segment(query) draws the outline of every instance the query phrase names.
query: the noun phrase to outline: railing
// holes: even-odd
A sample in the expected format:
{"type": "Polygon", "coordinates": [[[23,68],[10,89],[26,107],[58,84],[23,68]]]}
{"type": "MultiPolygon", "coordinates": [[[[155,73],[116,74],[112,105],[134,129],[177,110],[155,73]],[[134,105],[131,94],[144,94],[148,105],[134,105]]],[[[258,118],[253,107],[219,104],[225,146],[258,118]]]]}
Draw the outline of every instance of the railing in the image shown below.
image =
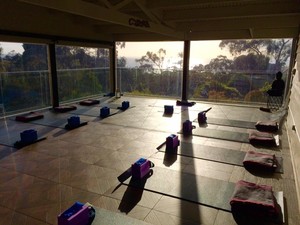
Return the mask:
{"type": "MultiPolygon", "coordinates": [[[[188,98],[191,100],[200,100],[216,102],[224,102],[248,104],[259,104],[266,103],[266,97],[265,93],[270,87],[276,73],[252,72],[244,72],[214,73],[210,71],[197,71],[191,70],[189,74],[189,79],[188,98]]],[[[51,102],[49,80],[49,71],[23,71],[21,72],[4,72],[0,73],[0,90],[1,98],[0,105],[3,111],[9,114],[43,108],[51,106],[51,102]]],[[[117,86],[121,88],[121,92],[128,94],[177,98],[181,98],[181,88],[182,70],[147,71],[137,68],[117,68],[117,86]]],[[[109,68],[86,68],[88,69],[58,70],[58,77],[59,97],[60,103],[74,101],[92,96],[97,96],[110,91],[109,68]]],[[[284,74],[284,80],[287,76],[287,70],[284,74]]]]}
{"type": "Polygon", "coordinates": [[[180,98],[181,94],[181,90],[182,70],[163,70],[162,72],[146,71],[144,69],[134,68],[117,68],[117,86],[121,88],[121,92],[133,95],[159,96],[164,97],[173,97],[180,98]]]}
{"type": "MultiPolygon", "coordinates": [[[[245,104],[262,104],[266,103],[266,92],[271,86],[271,84],[275,77],[275,72],[257,71],[233,71],[227,72],[201,71],[189,70],[189,84],[188,91],[189,99],[216,102],[223,102],[245,104]]],[[[118,77],[117,82],[122,92],[132,95],[161,96],[164,97],[175,97],[177,98],[181,96],[181,88],[182,70],[164,70],[155,72],[137,68],[118,68],[118,77]]],[[[284,78],[287,76],[285,73],[284,78]]]]}
{"type": "MultiPolygon", "coordinates": [[[[1,96],[0,103],[1,108],[0,115],[7,114],[7,115],[22,112],[39,109],[51,106],[51,102],[49,78],[49,71],[24,71],[20,72],[4,72],[0,73],[0,92],[1,96]]],[[[75,101],[79,99],[98,95],[109,92],[109,68],[89,68],[87,69],[63,70],[58,70],[58,83],[59,99],[61,103],[75,101]]]]}
{"type": "Polygon", "coordinates": [[[58,70],[58,82],[59,96],[60,102],[69,102],[78,100],[84,98],[98,95],[104,93],[108,93],[110,89],[109,84],[109,80],[110,68],[85,68],[83,69],[74,69],[58,70]]]}
{"type": "Polygon", "coordinates": [[[5,113],[9,114],[14,113],[32,110],[46,107],[50,105],[49,76],[49,71],[24,71],[20,72],[0,72],[0,78],[1,104],[3,105],[3,109],[1,114],[5,113]]]}

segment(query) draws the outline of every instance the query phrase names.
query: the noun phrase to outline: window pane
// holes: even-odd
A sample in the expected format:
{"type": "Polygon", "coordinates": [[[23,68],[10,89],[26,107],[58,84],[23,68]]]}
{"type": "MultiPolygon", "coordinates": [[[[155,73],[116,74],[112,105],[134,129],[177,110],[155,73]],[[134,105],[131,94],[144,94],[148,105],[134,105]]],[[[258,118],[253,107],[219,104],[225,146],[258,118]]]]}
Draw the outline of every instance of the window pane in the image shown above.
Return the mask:
{"type": "Polygon", "coordinates": [[[5,112],[9,114],[15,113],[21,111],[26,111],[46,107],[50,105],[49,79],[49,75],[47,55],[47,45],[18,43],[0,42],[0,77],[1,101],[0,103],[4,105],[5,112]]]}
{"type": "Polygon", "coordinates": [[[200,100],[216,101],[242,103],[266,103],[266,92],[271,86],[272,81],[275,79],[275,74],[279,71],[283,72],[283,78],[285,81],[288,72],[290,55],[291,53],[292,39],[254,39],[250,40],[235,40],[213,41],[193,41],[191,44],[191,65],[189,89],[189,97],[193,99],[200,100]]]}
{"type": "Polygon", "coordinates": [[[118,54],[117,87],[119,87],[121,92],[128,94],[139,95],[157,96],[176,97],[181,97],[181,91],[182,64],[183,58],[183,42],[123,42],[126,47],[118,47],[118,54]]]}
{"type": "Polygon", "coordinates": [[[92,48],[68,46],[56,46],[56,52],[57,66],[58,78],[59,98],[60,102],[72,101],[77,100],[81,98],[90,97],[109,92],[109,72],[110,74],[109,65],[109,50],[100,48],[92,48]]]}

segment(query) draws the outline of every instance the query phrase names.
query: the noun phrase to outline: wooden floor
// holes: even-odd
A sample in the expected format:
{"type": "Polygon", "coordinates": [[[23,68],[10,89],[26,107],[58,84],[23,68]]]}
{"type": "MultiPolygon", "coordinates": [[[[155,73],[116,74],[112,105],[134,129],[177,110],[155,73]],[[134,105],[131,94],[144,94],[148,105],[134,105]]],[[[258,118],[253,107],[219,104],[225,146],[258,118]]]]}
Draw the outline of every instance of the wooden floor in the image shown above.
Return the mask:
{"type": "MultiPolygon", "coordinates": [[[[281,144],[277,151],[259,148],[255,150],[262,152],[274,153],[283,157],[284,174],[277,173],[272,176],[266,177],[257,176],[250,173],[242,167],[186,156],[177,156],[175,160],[168,164],[164,163],[164,153],[156,149],[170,134],[178,132],[186,119],[193,120],[197,118],[198,112],[212,106],[212,110],[208,112],[208,117],[221,118],[254,122],[270,118],[270,114],[253,107],[245,107],[198,103],[192,107],[175,107],[174,113],[171,117],[163,116],[164,105],[175,105],[175,100],[169,100],[133,97],[126,96],[113,102],[118,104],[126,100],[130,101],[130,109],[101,120],[92,116],[81,116],[81,120],[88,121],[88,125],[69,131],[53,127],[45,133],[47,139],[18,150],[8,146],[15,141],[19,132],[23,125],[8,118],[1,121],[0,141],[2,140],[0,155],[0,225],[32,225],[57,224],[57,215],[66,209],[76,201],[92,203],[99,210],[103,209],[114,213],[109,216],[119,218],[122,225],[122,215],[129,219],[134,218],[132,224],[174,225],[182,224],[187,225],[201,224],[206,225],[232,225],[236,224],[230,212],[198,204],[158,192],[137,189],[120,183],[117,177],[129,168],[131,164],[141,157],[146,157],[155,163],[154,174],[156,168],[163,168],[171,172],[176,171],[179,175],[175,177],[178,188],[184,181],[181,175],[188,174],[232,182],[236,182],[242,179],[253,183],[272,185],[274,191],[283,191],[285,203],[285,224],[292,225],[299,225],[300,217],[288,142],[284,125],[280,136],[281,144]]],[[[185,137],[179,135],[181,141],[239,151],[246,151],[256,148],[249,144],[245,143],[193,136],[185,137]]],[[[249,132],[249,129],[208,124],[207,129],[226,130],[240,132],[249,132]]],[[[98,214],[93,224],[101,224],[98,214]]],[[[36,125],[32,124],[32,128],[42,129],[42,125],[36,125]]]]}

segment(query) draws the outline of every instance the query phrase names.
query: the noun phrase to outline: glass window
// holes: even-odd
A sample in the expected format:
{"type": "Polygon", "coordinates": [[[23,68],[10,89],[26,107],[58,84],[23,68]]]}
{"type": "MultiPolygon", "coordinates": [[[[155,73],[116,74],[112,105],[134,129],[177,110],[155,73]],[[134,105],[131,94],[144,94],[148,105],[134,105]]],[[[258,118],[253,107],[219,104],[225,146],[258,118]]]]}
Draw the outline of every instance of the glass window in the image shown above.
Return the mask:
{"type": "Polygon", "coordinates": [[[189,98],[197,100],[201,100],[243,103],[266,103],[266,92],[271,86],[272,81],[275,79],[275,74],[280,70],[283,74],[284,81],[288,73],[289,63],[291,53],[292,39],[253,39],[249,40],[197,41],[191,42],[191,50],[189,92],[189,98]]]}
{"type": "Polygon", "coordinates": [[[91,97],[105,93],[108,93],[110,89],[109,84],[110,65],[109,62],[109,49],[97,48],[91,48],[72,46],[62,46],[58,45],[56,48],[56,60],[57,65],[59,97],[60,102],[68,102],[77,100],[81,98],[91,97]]]}
{"type": "Polygon", "coordinates": [[[15,113],[21,111],[26,111],[46,107],[50,105],[49,76],[47,53],[47,45],[4,42],[0,42],[0,76],[1,106],[7,114],[15,113]]]}
{"type": "Polygon", "coordinates": [[[117,71],[117,86],[120,90],[122,92],[126,94],[154,96],[177,97],[181,97],[181,85],[183,54],[183,42],[123,42],[117,45],[118,54],[117,71]]]}

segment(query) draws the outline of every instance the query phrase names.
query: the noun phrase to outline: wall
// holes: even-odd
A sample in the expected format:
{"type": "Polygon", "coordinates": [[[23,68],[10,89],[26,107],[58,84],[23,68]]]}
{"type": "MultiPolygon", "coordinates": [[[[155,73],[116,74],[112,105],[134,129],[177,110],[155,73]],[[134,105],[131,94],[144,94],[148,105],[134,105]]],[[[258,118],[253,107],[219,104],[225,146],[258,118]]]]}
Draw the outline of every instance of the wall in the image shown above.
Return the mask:
{"type": "Polygon", "coordinates": [[[300,44],[298,39],[297,53],[294,67],[292,85],[289,106],[288,115],[287,120],[286,127],[288,134],[290,147],[293,166],[294,170],[295,178],[296,185],[299,205],[300,205],[300,44]]]}

